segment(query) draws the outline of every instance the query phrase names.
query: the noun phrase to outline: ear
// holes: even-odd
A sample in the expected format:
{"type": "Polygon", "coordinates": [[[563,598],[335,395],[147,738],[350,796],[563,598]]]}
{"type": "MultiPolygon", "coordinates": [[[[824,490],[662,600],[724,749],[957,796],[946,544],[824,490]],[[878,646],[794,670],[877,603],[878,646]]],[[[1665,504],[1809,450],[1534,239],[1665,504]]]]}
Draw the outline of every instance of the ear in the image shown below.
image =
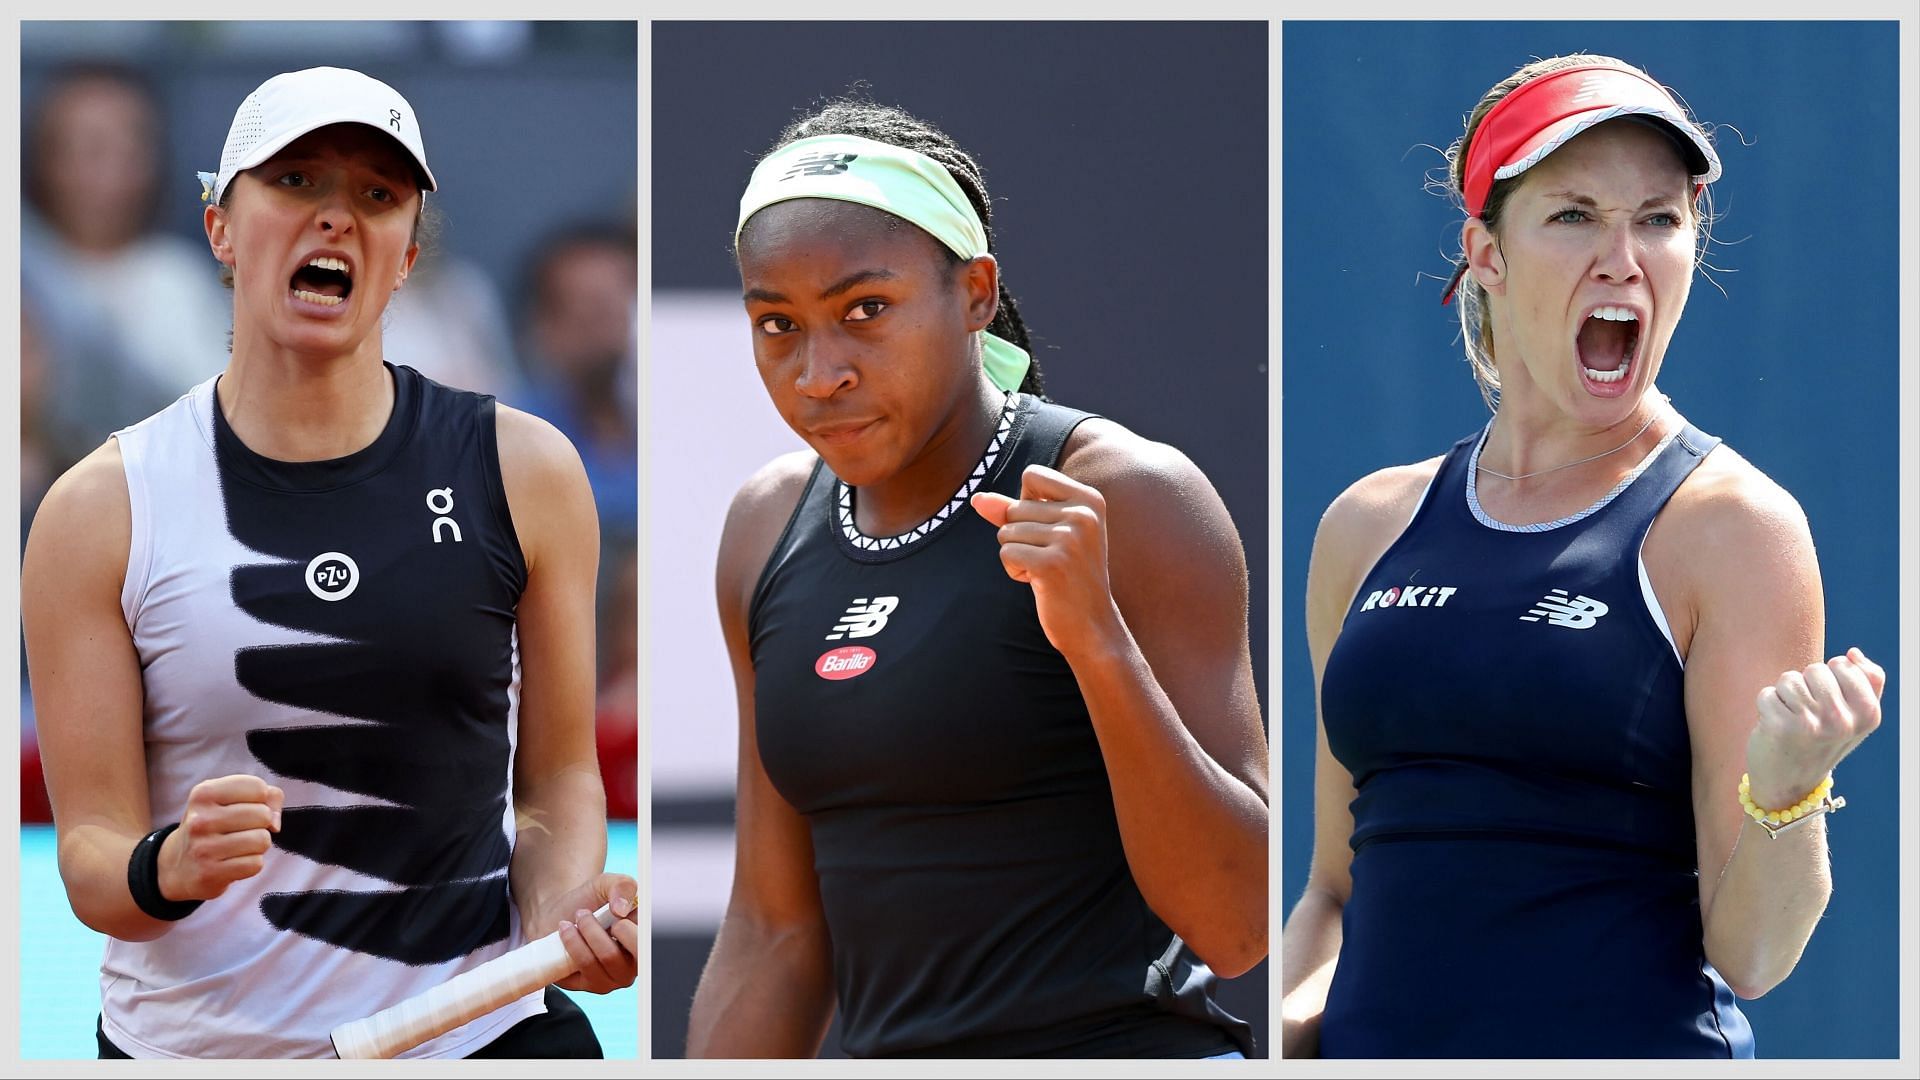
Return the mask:
{"type": "Polygon", "coordinates": [[[231,269],[235,264],[227,215],[224,209],[216,204],[210,204],[203,210],[203,225],[211,251],[216,260],[231,269]]]}
{"type": "Polygon", "coordinates": [[[420,249],[419,244],[411,244],[404,255],[403,263],[394,284],[394,290],[398,291],[406,280],[418,256],[420,249]]]}
{"type": "Polygon", "coordinates": [[[1495,233],[1478,217],[1469,219],[1463,226],[1462,246],[1467,262],[1467,271],[1489,294],[1500,295],[1504,292],[1505,263],[1495,233]]]}
{"type": "Polygon", "coordinates": [[[984,330],[991,324],[997,312],[999,293],[997,260],[991,255],[981,255],[956,268],[961,278],[966,295],[967,328],[971,331],[984,330]]]}

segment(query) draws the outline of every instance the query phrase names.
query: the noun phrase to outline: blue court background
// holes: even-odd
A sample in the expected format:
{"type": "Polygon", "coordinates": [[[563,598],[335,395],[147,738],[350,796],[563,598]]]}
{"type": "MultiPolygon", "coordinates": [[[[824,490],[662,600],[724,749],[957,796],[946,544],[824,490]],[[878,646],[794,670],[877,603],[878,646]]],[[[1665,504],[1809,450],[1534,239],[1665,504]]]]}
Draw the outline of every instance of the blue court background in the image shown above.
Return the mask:
{"type": "MultiPolygon", "coordinates": [[[[95,1024],[100,1005],[99,965],[107,939],[79,922],[72,913],[58,874],[55,832],[51,825],[24,825],[21,830],[21,962],[19,1056],[22,1060],[96,1058],[95,1024]]],[[[633,986],[605,995],[569,994],[587,1015],[609,1059],[638,1057],[638,992],[633,986]]],[[[637,876],[637,827],[634,821],[610,821],[607,870],[637,876]]]]}
{"type": "MultiPolygon", "coordinates": [[[[1727,174],[1713,192],[1719,219],[1711,261],[1726,295],[1698,278],[1662,371],[1659,386],[1696,425],[1720,437],[1793,494],[1805,509],[1820,558],[1827,606],[1827,655],[1855,644],[1890,667],[1898,646],[1898,42],[1895,22],[1298,23],[1283,27],[1283,516],[1279,750],[1282,754],[1283,902],[1289,910],[1303,890],[1312,843],[1315,690],[1304,629],[1304,585],[1314,531],[1323,508],[1348,484],[1373,469],[1435,456],[1488,418],[1458,347],[1455,310],[1438,305],[1446,254],[1456,250],[1460,215],[1441,197],[1422,193],[1425,174],[1445,175],[1441,155],[1484,90],[1532,58],[1585,50],[1633,61],[1679,92],[1715,135],[1727,174]]],[[[1894,670],[1884,697],[1887,724],[1840,767],[1837,786],[1850,805],[1831,825],[1834,897],[1795,974],[1763,999],[1744,1003],[1762,1058],[1898,1056],[1898,830],[1902,809],[1896,724],[1902,680],[1894,670]]]]}

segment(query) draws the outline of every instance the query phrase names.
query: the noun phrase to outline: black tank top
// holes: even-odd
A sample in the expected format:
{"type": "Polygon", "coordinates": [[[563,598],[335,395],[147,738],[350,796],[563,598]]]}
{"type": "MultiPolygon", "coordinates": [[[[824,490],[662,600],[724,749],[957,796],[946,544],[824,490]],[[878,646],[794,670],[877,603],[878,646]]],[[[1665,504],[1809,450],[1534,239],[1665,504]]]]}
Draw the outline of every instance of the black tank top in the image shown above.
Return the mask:
{"type": "Polygon", "coordinates": [[[845,1051],[854,1056],[1078,1056],[1201,1057],[1251,1045],[1247,1028],[1211,1001],[1214,976],[1149,908],[1132,879],[1120,839],[1103,759],[1073,673],[1042,632],[1030,586],[1010,580],[999,561],[996,530],[967,505],[976,489],[1016,496],[1027,464],[1054,465],[1070,433],[1088,414],[1012,394],[995,437],[967,484],[932,520],[898,537],[867,538],[854,526],[854,492],[818,464],[761,578],[749,613],[759,752],[772,784],[809,822],[823,907],[830,932],[845,1051]]]}
{"type": "Polygon", "coordinates": [[[310,643],[239,648],[231,660],[240,686],[257,698],[333,721],[264,725],[246,732],[247,747],[274,775],[315,784],[315,805],[288,805],[275,847],[360,876],[367,888],[290,889],[266,894],[260,908],[273,925],[346,948],[418,965],[440,963],[509,937],[511,913],[504,878],[512,850],[507,813],[518,672],[515,610],[527,575],[499,473],[492,397],[443,387],[409,368],[390,365],[396,393],[390,421],[371,445],[342,459],[282,462],[256,455],[235,437],[218,406],[211,410],[227,528],[235,539],[270,560],[236,567],[230,575],[233,605],[260,622],[317,636],[310,643]]]}

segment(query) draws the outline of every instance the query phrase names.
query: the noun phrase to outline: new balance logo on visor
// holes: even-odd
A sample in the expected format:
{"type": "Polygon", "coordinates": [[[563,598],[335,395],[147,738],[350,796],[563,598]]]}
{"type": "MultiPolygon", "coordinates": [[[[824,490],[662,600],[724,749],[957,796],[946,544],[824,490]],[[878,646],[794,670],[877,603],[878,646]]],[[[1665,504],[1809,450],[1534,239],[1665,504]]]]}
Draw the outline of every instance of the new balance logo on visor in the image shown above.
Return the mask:
{"type": "Polygon", "coordinates": [[[858,158],[859,154],[845,153],[823,153],[797,160],[780,178],[783,181],[802,175],[815,176],[831,175],[846,172],[850,163],[858,158]]]}
{"type": "Polygon", "coordinates": [[[1571,99],[1573,105],[1586,105],[1600,100],[1604,95],[1609,79],[1605,74],[1593,74],[1581,77],[1580,85],[1571,99]]]}
{"type": "Polygon", "coordinates": [[[878,633],[885,627],[889,616],[898,606],[900,598],[892,596],[876,596],[870,601],[866,598],[856,598],[825,639],[831,641],[845,637],[856,638],[870,637],[878,633]]]}
{"type": "Polygon", "coordinates": [[[1581,594],[1569,598],[1565,590],[1553,589],[1525,615],[1520,616],[1520,621],[1537,622],[1544,618],[1552,625],[1575,629],[1591,629],[1609,610],[1608,604],[1581,594]]]}
{"type": "Polygon", "coordinates": [[[1443,607],[1449,598],[1458,591],[1457,587],[1423,586],[1409,586],[1374,591],[1367,598],[1360,610],[1364,612],[1378,608],[1403,607],[1443,607]]]}

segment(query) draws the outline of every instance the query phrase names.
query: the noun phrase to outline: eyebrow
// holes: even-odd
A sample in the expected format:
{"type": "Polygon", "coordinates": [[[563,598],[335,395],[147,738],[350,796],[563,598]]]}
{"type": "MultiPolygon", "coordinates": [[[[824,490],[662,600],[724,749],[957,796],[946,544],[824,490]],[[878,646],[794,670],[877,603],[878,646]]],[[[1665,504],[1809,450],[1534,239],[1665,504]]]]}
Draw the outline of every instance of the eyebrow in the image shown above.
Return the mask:
{"type": "MultiPolygon", "coordinates": [[[[872,268],[854,272],[831,284],[818,295],[821,300],[830,299],[871,281],[889,281],[899,278],[895,272],[882,268],[872,268]]],[[[744,302],[790,303],[790,297],[768,289],[754,288],[746,291],[743,295],[744,302]]]]}
{"type": "MultiPolygon", "coordinates": [[[[364,160],[357,163],[371,172],[378,178],[389,183],[396,184],[402,180],[418,180],[416,174],[402,163],[397,170],[391,164],[373,160],[364,160]]],[[[288,167],[309,169],[328,166],[329,162],[318,152],[303,151],[276,155],[269,161],[277,161],[288,167]]]]}
{"type": "MultiPolygon", "coordinates": [[[[1568,190],[1562,190],[1544,193],[1550,200],[1571,202],[1580,206],[1598,209],[1599,205],[1595,199],[1588,195],[1568,190]]],[[[1640,209],[1645,209],[1660,205],[1677,205],[1683,201],[1668,195],[1657,195],[1649,197],[1642,202],[1640,209]]]]}

